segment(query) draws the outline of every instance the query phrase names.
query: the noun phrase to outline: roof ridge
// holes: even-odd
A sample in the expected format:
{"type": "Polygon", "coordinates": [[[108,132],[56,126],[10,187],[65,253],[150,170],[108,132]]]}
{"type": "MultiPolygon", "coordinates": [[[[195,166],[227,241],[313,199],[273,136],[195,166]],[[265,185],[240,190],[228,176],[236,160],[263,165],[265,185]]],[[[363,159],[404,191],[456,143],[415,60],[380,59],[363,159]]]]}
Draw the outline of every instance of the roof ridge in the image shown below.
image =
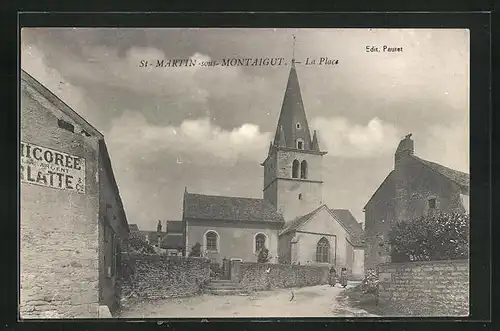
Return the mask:
{"type": "MultiPolygon", "coordinates": [[[[419,157],[414,155],[411,155],[414,159],[418,161],[425,166],[430,169],[434,172],[439,174],[454,182],[455,183],[460,186],[464,186],[465,184],[459,181],[461,180],[458,179],[453,177],[446,173],[444,173],[438,169],[437,169],[432,166],[436,166],[452,172],[458,173],[460,175],[466,176],[470,178],[470,174],[465,172],[448,167],[436,162],[430,161],[419,157]]],[[[471,184],[466,184],[469,185],[471,184]]]]}
{"type": "Polygon", "coordinates": [[[414,158],[420,161],[422,161],[426,163],[430,163],[453,171],[461,173],[466,175],[470,175],[469,173],[459,170],[446,166],[436,162],[427,160],[422,158],[415,155],[410,155],[414,158]]]}
{"type": "Polygon", "coordinates": [[[188,192],[185,194],[190,195],[194,195],[210,197],[227,198],[245,199],[252,200],[260,200],[265,201],[265,199],[261,198],[246,197],[236,196],[220,195],[212,194],[194,193],[188,192]]]}

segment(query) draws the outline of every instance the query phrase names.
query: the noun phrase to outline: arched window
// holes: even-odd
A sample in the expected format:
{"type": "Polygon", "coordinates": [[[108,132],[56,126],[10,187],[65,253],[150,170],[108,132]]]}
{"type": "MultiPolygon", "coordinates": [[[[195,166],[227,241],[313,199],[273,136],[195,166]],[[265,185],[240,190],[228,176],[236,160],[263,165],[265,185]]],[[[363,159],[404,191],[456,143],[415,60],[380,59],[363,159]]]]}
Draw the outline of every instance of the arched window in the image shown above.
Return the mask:
{"type": "Polygon", "coordinates": [[[329,263],[330,261],[330,245],[328,240],[324,237],[318,241],[318,242],[316,250],[316,261],[319,263],[329,263]]]}
{"type": "Polygon", "coordinates": [[[301,174],[300,178],[305,179],[307,178],[307,164],[306,160],[303,160],[301,163],[301,174]]]}
{"type": "Polygon", "coordinates": [[[302,150],[304,149],[304,143],[302,139],[297,139],[296,143],[297,147],[297,149],[302,150]]]}
{"type": "Polygon", "coordinates": [[[205,234],[206,240],[206,250],[209,251],[215,252],[218,251],[218,234],[214,231],[209,231],[205,234]]]}
{"type": "Polygon", "coordinates": [[[298,160],[294,160],[292,164],[292,178],[298,178],[299,174],[299,162],[298,160]]]}
{"type": "Polygon", "coordinates": [[[255,252],[259,252],[261,249],[265,247],[266,237],[263,233],[260,233],[255,236],[255,252]]]}

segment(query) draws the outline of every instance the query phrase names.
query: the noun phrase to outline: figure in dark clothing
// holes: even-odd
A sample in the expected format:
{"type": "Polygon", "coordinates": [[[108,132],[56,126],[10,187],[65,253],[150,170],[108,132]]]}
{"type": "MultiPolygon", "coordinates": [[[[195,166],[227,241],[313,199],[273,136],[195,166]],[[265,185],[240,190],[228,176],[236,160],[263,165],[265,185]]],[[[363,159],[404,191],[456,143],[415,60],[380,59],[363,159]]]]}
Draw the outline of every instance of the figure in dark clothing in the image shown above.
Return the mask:
{"type": "Polygon", "coordinates": [[[345,288],[347,285],[347,270],[345,267],[341,269],[340,282],[341,286],[345,288]]]}
{"type": "Polygon", "coordinates": [[[330,269],[329,274],[329,285],[331,286],[335,286],[337,281],[337,276],[336,271],[334,266],[333,265],[330,269]]]}

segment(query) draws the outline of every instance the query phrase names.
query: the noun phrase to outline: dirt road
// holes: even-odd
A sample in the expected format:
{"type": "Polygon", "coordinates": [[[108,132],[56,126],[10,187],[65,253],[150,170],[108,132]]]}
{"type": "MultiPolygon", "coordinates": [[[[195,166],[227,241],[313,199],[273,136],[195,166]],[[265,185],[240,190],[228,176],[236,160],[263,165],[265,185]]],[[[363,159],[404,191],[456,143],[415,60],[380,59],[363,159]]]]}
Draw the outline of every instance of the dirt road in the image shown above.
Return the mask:
{"type": "Polygon", "coordinates": [[[344,289],[340,287],[331,287],[327,285],[316,286],[293,289],[294,297],[290,302],[292,289],[281,289],[269,291],[256,292],[250,295],[237,295],[227,296],[205,295],[195,297],[165,300],[163,301],[138,305],[123,311],[120,317],[125,318],[157,318],[188,317],[204,318],[219,317],[335,317],[342,309],[335,298],[344,289]]]}

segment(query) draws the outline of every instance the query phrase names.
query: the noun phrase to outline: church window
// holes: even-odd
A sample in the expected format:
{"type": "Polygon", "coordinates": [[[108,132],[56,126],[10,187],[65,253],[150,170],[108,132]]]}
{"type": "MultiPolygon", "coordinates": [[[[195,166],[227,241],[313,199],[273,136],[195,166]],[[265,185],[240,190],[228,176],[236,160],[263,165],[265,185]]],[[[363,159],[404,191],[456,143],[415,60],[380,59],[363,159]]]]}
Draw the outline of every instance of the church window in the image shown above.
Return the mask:
{"type": "Polygon", "coordinates": [[[321,263],[329,263],[330,261],[330,245],[328,240],[324,237],[318,241],[316,251],[316,262],[321,263]]]}
{"type": "Polygon", "coordinates": [[[298,139],[297,142],[297,149],[302,150],[304,149],[304,142],[300,139],[298,139]]]}
{"type": "Polygon", "coordinates": [[[261,249],[265,247],[266,237],[263,233],[260,233],[255,236],[255,252],[259,252],[261,249]]]}
{"type": "Polygon", "coordinates": [[[436,207],[436,198],[430,198],[428,201],[429,209],[435,209],[436,207]]]}
{"type": "Polygon", "coordinates": [[[296,126],[297,129],[300,129],[301,127],[300,123],[297,123],[296,126]]]}
{"type": "Polygon", "coordinates": [[[299,165],[300,165],[298,160],[294,160],[292,164],[292,178],[298,178],[299,174],[299,165]]]}
{"type": "Polygon", "coordinates": [[[306,179],[307,177],[307,161],[305,160],[304,159],[301,163],[301,177],[302,179],[306,179]]]}
{"type": "Polygon", "coordinates": [[[302,195],[303,194],[299,193],[298,198],[300,200],[302,200],[302,195]]]}
{"type": "Polygon", "coordinates": [[[218,235],[217,233],[213,231],[210,231],[206,233],[206,249],[209,251],[218,251],[218,235]]]}

